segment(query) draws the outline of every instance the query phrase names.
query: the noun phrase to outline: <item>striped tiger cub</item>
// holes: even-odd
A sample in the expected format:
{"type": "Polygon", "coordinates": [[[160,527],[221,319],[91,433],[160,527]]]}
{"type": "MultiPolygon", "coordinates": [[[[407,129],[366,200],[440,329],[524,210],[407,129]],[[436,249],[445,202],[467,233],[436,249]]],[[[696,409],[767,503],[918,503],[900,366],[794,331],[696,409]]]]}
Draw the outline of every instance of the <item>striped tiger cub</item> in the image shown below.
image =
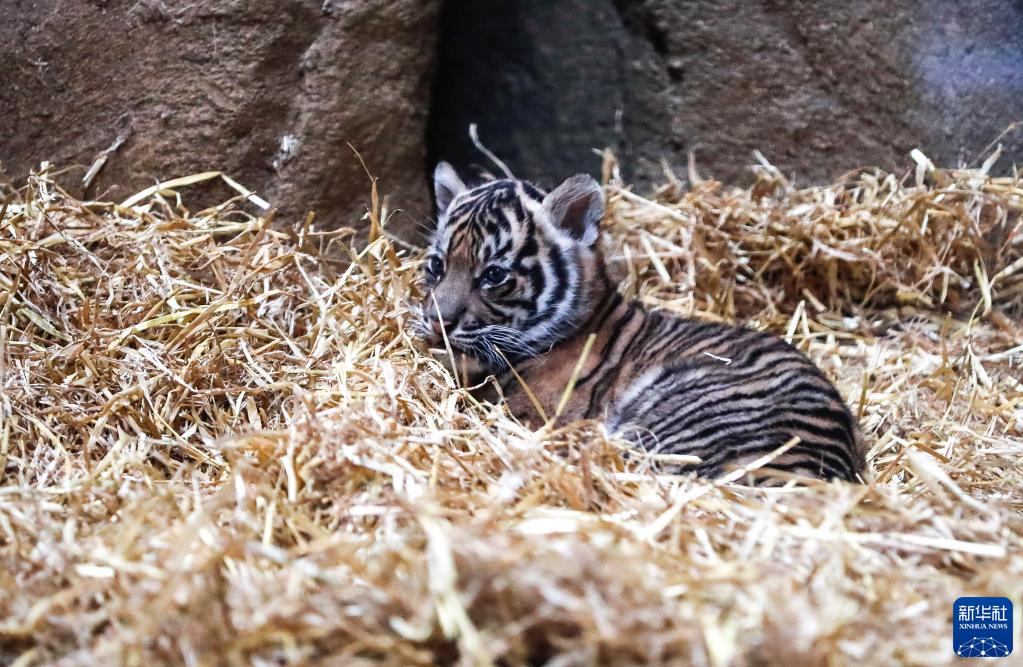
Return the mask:
{"type": "Polygon", "coordinates": [[[441,162],[433,175],[439,219],[424,261],[424,295],[414,325],[416,333],[438,347],[445,343],[476,360],[483,371],[495,375],[513,415],[529,424],[538,422],[537,402],[547,415],[553,415],[574,372],[577,381],[559,419],[600,419],[613,432],[648,450],[699,457],[696,473],[710,477],[769,454],[798,437],[798,443],[770,462],[771,469],[814,477],[855,480],[864,467],[864,447],[859,428],[835,387],[809,359],[778,337],[738,327],[681,318],[622,298],[611,280],[597,239],[605,205],[600,185],[588,175],[573,176],[547,194],[524,180],[501,179],[468,188],[449,164],[441,162]]]}

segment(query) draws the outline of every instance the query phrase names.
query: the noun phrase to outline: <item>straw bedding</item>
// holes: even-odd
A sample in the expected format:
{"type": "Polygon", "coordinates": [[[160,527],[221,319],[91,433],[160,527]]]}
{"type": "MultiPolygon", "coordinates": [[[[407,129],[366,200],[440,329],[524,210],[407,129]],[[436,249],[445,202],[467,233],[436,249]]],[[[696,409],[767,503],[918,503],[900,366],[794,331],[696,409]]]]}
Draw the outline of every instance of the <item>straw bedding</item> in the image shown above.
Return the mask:
{"type": "Polygon", "coordinates": [[[731,481],[669,476],[591,423],[529,432],[494,406],[477,403],[438,360],[419,350],[405,327],[406,305],[417,275],[416,257],[389,240],[374,191],[369,246],[340,262],[329,259],[350,246],[348,232],[319,232],[309,223],[289,231],[260,215],[245,196],[199,213],[187,210],[187,189],[155,188],[125,205],[75,201],[40,173],[3,206],[0,232],[0,662],[18,664],[554,664],[943,664],[952,662],[949,618],[951,601],[964,594],[1006,595],[1023,602],[1023,332],[1023,178],[923,167],[904,178],[865,169],[828,186],[797,189],[765,161],[751,189],[729,188],[691,174],[687,188],[673,181],[646,197],[621,186],[610,158],[606,163],[613,254],[627,292],[680,313],[739,322],[787,336],[832,375],[866,428],[872,481],[865,486],[823,482],[756,490],[731,481]]]}

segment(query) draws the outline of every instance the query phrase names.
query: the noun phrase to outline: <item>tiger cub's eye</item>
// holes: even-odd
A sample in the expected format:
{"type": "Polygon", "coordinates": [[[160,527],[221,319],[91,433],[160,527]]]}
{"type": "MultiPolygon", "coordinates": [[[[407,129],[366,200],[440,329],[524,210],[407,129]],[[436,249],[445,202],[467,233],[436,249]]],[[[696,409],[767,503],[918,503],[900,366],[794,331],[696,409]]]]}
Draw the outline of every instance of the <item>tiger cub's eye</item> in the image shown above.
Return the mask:
{"type": "Polygon", "coordinates": [[[484,272],[481,277],[482,282],[484,286],[496,286],[502,284],[509,277],[509,271],[503,267],[497,266],[489,266],[484,272]]]}
{"type": "Polygon", "coordinates": [[[433,277],[439,277],[443,271],[443,262],[438,256],[431,256],[426,263],[426,272],[433,277]]]}

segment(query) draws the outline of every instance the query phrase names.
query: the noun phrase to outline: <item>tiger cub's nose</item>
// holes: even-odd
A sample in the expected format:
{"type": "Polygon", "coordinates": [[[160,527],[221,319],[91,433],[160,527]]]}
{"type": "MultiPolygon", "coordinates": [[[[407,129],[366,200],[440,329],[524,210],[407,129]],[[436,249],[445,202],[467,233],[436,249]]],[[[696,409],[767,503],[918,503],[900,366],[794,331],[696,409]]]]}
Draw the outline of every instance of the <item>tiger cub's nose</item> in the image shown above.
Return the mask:
{"type": "Polygon", "coordinates": [[[465,311],[464,307],[456,313],[444,316],[443,319],[437,318],[431,319],[430,325],[433,334],[438,337],[443,336],[442,331],[450,335],[453,330],[457,327],[465,311]]]}

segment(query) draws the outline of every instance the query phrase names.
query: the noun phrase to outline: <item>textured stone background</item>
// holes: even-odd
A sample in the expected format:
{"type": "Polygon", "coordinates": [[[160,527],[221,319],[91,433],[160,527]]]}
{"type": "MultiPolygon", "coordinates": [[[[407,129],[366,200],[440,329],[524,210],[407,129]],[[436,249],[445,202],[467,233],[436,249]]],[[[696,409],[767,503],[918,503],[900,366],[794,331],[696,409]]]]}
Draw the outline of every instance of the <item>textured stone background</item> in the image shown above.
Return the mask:
{"type": "MultiPolygon", "coordinates": [[[[853,3],[835,0],[361,0],[5,0],[0,11],[0,178],[17,182],[41,160],[77,166],[63,176],[63,185],[80,194],[84,169],[119,136],[125,139],[85,196],[118,199],[162,179],[222,168],[281,208],[280,223],[297,225],[310,208],[329,226],[358,225],[368,199],[368,180],[348,144],[358,148],[398,212],[392,229],[410,237],[430,216],[427,171],[438,158],[451,159],[460,169],[483,161],[467,140],[468,122],[479,122],[483,140],[523,176],[550,185],[577,171],[597,172],[600,161],[591,151],[609,146],[619,151],[627,177],[645,185],[662,180],[662,159],[682,176],[691,149],[703,174],[732,182],[747,179],[755,148],[803,183],[832,178],[864,164],[903,170],[910,150],[919,146],[941,165],[968,162],[1012,121],[1023,120],[1023,3],[1018,0],[869,0],[853,3]]],[[[1023,157],[1023,129],[1006,137],[1002,170],[1023,157]]],[[[204,193],[210,203],[232,193],[225,189],[204,193]]]]}
{"type": "MultiPolygon", "coordinates": [[[[348,143],[357,148],[395,206],[407,210],[395,217],[396,226],[411,229],[431,213],[424,177],[424,139],[436,44],[439,0],[110,0],[106,1],[4,0],[0,15],[0,164],[7,179],[18,180],[43,158],[59,165],[84,165],[64,176],[63,182],[76,192],[93,157],[123,135],[126,142],[111,157],[88,195],[118,200],[159,180],[220,168],[279,207],[282,224],[300,222],[309,208],[331,226],[356,225],[368,204],[369,180],[348,143]]],[[[220,201],[233,191],[207,192],[207,201],[220,201]]]]}
{"type": "MultiPolygon", "coordinates": [[[[783,0],[513,0],[449,0],[445,3],[441,53],[430,139],[431,157],[452,159],[457,164],[482,161],[465,138],[465,124],[476,120],[483,140],[518,173],[549,184],[577,170],[597,172],[600,162],[589,149],[611,146],[620,152],[628,177],[644,182],[660,180],[662,158],[684,176],[687,152],[694,150],[701,173],[725,180],[746,180],[754,148],[803,183],[834,177],[864,164],[899,170],[909,164],[908,151],[919,146],[940,165],[968,162],[1013,121],[1023,120],[1023,3],[1017,0],[819,1],[783,0]]],[[[1006,137],[1003,170],[1023,157],[1023,130],[1006,137]]]]}

